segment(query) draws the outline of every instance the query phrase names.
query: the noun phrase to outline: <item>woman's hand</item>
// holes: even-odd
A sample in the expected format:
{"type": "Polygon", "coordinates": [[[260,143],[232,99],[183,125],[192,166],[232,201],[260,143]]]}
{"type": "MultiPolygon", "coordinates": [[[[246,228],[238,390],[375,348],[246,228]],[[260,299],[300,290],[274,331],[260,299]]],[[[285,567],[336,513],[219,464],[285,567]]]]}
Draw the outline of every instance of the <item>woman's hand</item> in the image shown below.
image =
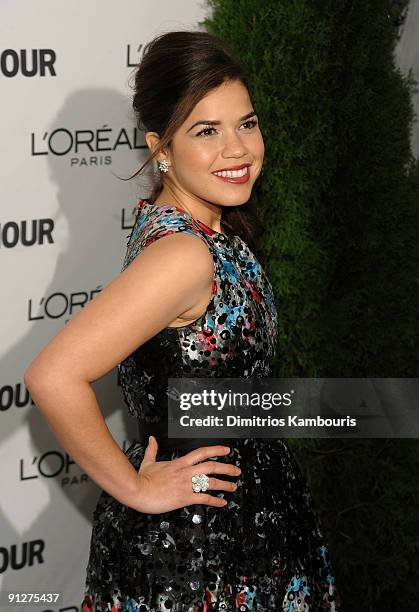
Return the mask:
{"type": "MultiPolygon", "coordinates": [[[[202,463],[197,463],[210,457],[226,455],[230,452],[229,448],[218,445],[203,447],[193,450],[185,455],[169,461],[156,461],[158,446],[157,441],[154,436],[150,436],[149,443],[146,448],[142,462],[138,471],[139,486],[138,505],[132,506],[136,510],[144,513],[157,514],[173,510],[193,504],[202,504],[217,507],[223,507],[227,503],[224,499],[205,492],[195,493],[192,488],[192,476],[202,473],[209,474],[226,474],[232,476],[237,476],[241,473],[241,469],[232,464],[214,461],[206,461],[202,463]]],[[[229,491],[234,491],[238,488],[235,483],[209,476],[209,489],[229,491]]]]}

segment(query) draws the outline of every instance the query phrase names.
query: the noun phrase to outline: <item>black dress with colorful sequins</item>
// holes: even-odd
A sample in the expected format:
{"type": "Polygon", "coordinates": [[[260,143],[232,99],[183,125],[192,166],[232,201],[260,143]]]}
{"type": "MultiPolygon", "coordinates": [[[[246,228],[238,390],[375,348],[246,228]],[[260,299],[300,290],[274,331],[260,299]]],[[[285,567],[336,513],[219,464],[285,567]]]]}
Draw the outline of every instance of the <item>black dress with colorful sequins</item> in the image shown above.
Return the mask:
{"type": "MultiPolygon", "coordinates": [[[[230,455],[215,458],[241,467],[241,476],[233,478],[219,473],[218,478],[231,479],[239,486],[234,492],[214,491],[209,493],[225,498],[229,504],[221,508],[198,504],[160,514],[146,514],[125,506],[102,490],[94,515],[82,611],[206,611],[210,610],[304,612],[341,610],[327,547],[323,539],[313,501],[294,456],[282,439],[230,438],[230,455]]],[[[174,205],[155,205],[146,200],[140,200],[122,269],[126,268],[143,249],[159,238],[177,232],[192,234],[205,242],[214,258],[214,278],[211,299],[204,314],[192,323],[179,327],[166,327],[122,361],[118,367],[123,395],[129,412],[137,421],[138,435],[125,453],[132,464],[139,469],[147,443],[145,433],[155,432],[159,447],[157,460],[174,459],[202,445],[198,439],[185,449],[185,444],[174,447],[163,433],[167,428],[167,379],[185,377],[270,377],[277,336],[277,314],[271,285],[255,256],[239,236],[217,232],[174,205]]]]}

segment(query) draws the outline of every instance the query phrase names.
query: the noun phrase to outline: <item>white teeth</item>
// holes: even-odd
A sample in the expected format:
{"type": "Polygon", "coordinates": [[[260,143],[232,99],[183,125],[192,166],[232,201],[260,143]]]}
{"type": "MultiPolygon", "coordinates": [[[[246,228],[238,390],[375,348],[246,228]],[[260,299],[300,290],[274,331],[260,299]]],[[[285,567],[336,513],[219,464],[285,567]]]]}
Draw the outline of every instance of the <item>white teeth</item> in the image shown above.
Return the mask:
{"type": "Polygon", "coordinates": [[[248,173],[248,168],[247,166],[240,170],[228,171],[214,172],[214,174],[218,176],[225,177],[235,178],[243,176],[248,173]]]}

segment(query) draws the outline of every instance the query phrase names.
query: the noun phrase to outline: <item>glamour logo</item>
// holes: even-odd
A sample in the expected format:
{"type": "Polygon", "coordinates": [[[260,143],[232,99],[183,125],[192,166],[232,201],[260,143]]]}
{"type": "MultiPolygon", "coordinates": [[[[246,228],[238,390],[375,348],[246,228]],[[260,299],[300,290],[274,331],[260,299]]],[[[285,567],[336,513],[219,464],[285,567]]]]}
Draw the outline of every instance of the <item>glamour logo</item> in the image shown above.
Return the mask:
{"type": "Polygon", "coordinates": [[[68,295],[62,292],[55,292],[47,296],[40,297],[38,308],[38,314],[35,316],[36,307],[33,307],[33,303],[30,297],[28,307],[28,321],[48,319],[57,319],[66,315],[72,315],[75,308],[82,307],[94,298],[94,295],[101,291],[103,285],[98,285],[96,289],[90,291],[83,291],[73,292],[68,295]]]}
{"type": "Polygon", "coordinates": [[[56,76],[54,64],[56,60],[56,52],[52,49],[21,49],[17,51],[13,49],[4,49],[0,55],[0,73],[4,76],[9,78],[14,77],[19,74],[26,77],[33,77],[38,76],[42,77],[49,76],[56,76]]]}
{"type": "Polygon", "coordinates": [[[147,144],[140,142],[139,131],[136,127],[124,128],[113,128],[105,124],[101,127],[94,129],[84,129],[70,130],[65,127],[59,127],[50,132],[45,132],[41,135],[31,132],[31,156],[47,155],[60,156],[69,156],[71,167],[77,167],[111,165],[112,161],[112,155],[100,155],[106,152],[113,152],[121,149],[126,150],[147,149],[147,144]]]}
{"type": "MultiPolygon", "coordinates": [[[[144,46],[143,44],[138,45],[138,46],[135,52],[131,47],[131,45],[128,44],[126,50],[126,66],[129,67],[136,67],[140,60],[140,53],[144,46]]],[[[135,45],[132,46],[133,47],[135,47],[135,45]]]]}
{"type": "Polygon", "coordinates": [[[43,555],[45,548],[45,541],[42,539],[35,540],[13,544],[7,547],[0,546],[0,574],[4,573],[7,569],[20,570],[26,567],[32,567],[35,563],[44,564],[44,559],[43,555]]]}
{"type": "Polygon", "coordinates": [[[28,406],[29,404],[33,405],[29,392],[24,383],[15,383],[14,385],[10,384],[3,385],[0,389],[0,412],[4,412],[13,407],[22,408],[28,406]]]}
{"type": "Polygon", "coordinates": [[[4,223],[0,223],[0,248],[13,248],[17,246],[32,246],[35,244],[39,245],[47,243],[50,244],[54,243],[52,232],[54,228],[54,221],[50,218],[15,221],[8,221],[4,223]]]}

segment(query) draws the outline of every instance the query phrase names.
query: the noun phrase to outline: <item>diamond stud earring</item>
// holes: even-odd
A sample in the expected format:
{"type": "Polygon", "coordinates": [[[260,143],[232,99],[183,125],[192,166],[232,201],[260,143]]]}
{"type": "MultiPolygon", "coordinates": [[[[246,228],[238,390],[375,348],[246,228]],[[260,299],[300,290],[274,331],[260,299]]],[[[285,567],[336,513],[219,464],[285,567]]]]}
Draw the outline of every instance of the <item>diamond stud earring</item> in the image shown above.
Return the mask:
{"type": "Polygon", "coordinates": [[[168,162],[165,158],[165,160],[159,161],[158,162],[157,161],[159,170],[163,172],[168,172],[168,168],[169,166],[168,162]]]}

